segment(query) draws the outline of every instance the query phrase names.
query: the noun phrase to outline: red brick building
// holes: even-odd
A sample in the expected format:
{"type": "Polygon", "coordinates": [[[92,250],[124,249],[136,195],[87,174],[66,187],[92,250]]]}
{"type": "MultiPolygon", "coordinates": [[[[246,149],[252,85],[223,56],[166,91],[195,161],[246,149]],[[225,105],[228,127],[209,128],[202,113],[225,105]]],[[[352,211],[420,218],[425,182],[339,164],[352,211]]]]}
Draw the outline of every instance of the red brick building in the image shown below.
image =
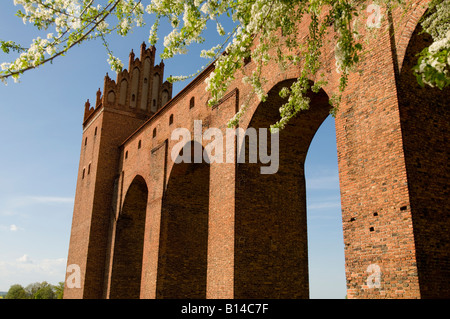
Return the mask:
{"type": "MultiPolygon", "coordinates": [[[[70,288],[66,283],[65,298],[309,298],[304,161],[313,136],[330,111],[329,99],[338,86],[333,46],[324,46],[322,71],[329,83],[318,93],[311,93],[311,109],[296,116],[280,134],[279,167],[277,174],[260,174],[261,163],[174,163],[170,153],[177,141],[171,140],[171,132],[176,128],[187,128],[194,134],[194,121],[202,120],[203,129],[218,128],[225,132],[226,124],[251,91],[238,74],[224,98],[212,108],[207,106],[208,95],[204,80],[212,70],[211,65],[173,98],[171,85],[163,80],[164,64],[155,65],[155,49],[142,46],[139,59],[131,52],[128,70],[119,73],[115,81],[106,76],[103,91],[98,91],[95,105],[86,102],[78,179],[68,260],[68,265],[78,265],[80,270],[80,286],[70,288]]],[[[449,136],[449,89],[420,88],[411,70],[418,52],[430,42],[430,38],[420,32],[418,22],[426,9],[427,1],[417,1],[404,16],[399,9],[385,16],[382,26],[369,38],[358,72],[352,74],[335,121],[336,127],[348,298],[450,298],[450,283],[449,136]]],[[[283,71],[273,65],[265,68],[266,88],[270,98],[265,102],[252,101],[239,126],[243,128],[264,128],[278,120],[278,110],[283,101],[278,94],[279,90],[300,76],[298,67],[283,71]]],[[[307,35],[307,24],[301,24],[298,33],[307,35]]],[[[251,70],[255,64],[250,61],[244,68],[251,70]]]]}

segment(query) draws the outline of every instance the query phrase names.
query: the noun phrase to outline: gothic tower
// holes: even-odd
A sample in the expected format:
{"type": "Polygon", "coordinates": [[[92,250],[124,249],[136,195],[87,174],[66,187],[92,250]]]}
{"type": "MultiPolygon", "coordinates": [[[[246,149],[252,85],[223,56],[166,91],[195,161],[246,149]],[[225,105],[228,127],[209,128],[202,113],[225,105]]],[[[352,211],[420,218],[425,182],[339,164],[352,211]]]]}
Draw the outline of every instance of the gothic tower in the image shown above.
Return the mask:
{"type": "MultiPolygon", "coordinates": [[[[153,46],[147,49],[144,42],[141,46],[140,58],[135,58],[134,51],[130,53],[128,70],[124,70],[117,75],[116,81],[105,75],[103,93],[98,90],[94,107],[88,100],[85,105],[82,141],[71,234],[68,261],[68,266],[75,265],[67,268],[79,270],[79,279],[84,289],[75,287],[65,290],[65,298],[102,298],[104,293],[104,276],[103,272],[108,242],[109,222],[113,212],[113,200],[120,155],[119,147],[124,140],[151,117],[172,98],[172,83],[163,82],[164,63],[155,66],[155,50],[153,46]]],[[[76,285],[76,280],[71,284],[76,285]]]]}

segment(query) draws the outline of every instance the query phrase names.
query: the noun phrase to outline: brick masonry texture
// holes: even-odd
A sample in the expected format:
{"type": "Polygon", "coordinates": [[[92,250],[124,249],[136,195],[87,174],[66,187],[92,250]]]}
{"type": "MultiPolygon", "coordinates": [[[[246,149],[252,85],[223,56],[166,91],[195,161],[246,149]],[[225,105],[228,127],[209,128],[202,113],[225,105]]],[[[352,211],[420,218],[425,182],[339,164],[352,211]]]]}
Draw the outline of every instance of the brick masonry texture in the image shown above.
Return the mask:
{"type": "MultiPolygon", "coordinates": [[[[319,93],[310,93],[312,107],[295,117],[280,134],[280,160],[278,173],[270,175],[259,174],[262,163],[174,163],[170,153],[178,141],[170,140],[174,128],[188,128],[194,138],[194,120],[201,120],[203,132],[209,128],[219,128],[225,136],[226,124],[243,102],[249,100],[249,108],[239,123],[239,128],[266,128],[278,119],[278,110],[283,102],[277,92],[299,76],[299,68],[280,69],[276,64],[264,68],[268,100],[262,104],[250,95],[250,88],[242,83],[242,73],[238,74],[223,99],[214,107],[208,107],[204,81],[214,66],[209,67],[172,99],[172,85],[163,81],[164,64],[155,65],[155,48],[142,45],[139,59],[130,53],[129,68],[118,75],[115,81],[106,76],[103,91],[98,90],[95,107],[86,102],[80,160],[68,260],[68,264],[78,264],[81,270],[81,288],[65,288],[64,298],[309,298],[304,162],[312,137],[329,113],[329,98],[337,90],[339,77],[335,70],[334,47],[324,46],[322,72],[328,82],[319,93]]],[[[416,1],[405,15],[399,9],[385,15],[382,27],[371,31],[358,72],[351,75],[335,120],[338,158],[348,298],[450,298],[449,150],[446,144],[449,136],[448,91],[419,87],[411,71],[416,55],[431,40],[421,33],[417,23],[426,9],[428,1],[416,1]],[[369,280],[378,266],[380,283],[374,288],[369,280]]],[[[298,26],[300,38],[307,35],[307,20],[298,26]]],[[[256,66],[250,61],[241,72],[249,72],[256,66]]],[[[210,141],[194,141],[205,148],[210,141]]]]}

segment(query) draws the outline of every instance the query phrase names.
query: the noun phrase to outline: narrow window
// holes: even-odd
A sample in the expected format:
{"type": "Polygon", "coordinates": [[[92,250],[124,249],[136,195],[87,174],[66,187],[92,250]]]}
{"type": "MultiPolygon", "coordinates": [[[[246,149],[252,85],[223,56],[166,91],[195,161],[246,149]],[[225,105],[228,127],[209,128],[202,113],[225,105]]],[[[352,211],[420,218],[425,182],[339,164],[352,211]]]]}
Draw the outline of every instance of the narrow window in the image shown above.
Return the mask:
{"type": "Polygon", "coordinates": [[[82,177],[83,180],[85,176],[85,168],[83,168],[82,177]]]}
{"type": "Polygon", "coordinates": [[[134,102],[136,98],[134,93],[132,96],[132,102],[134,102]]]}
{"type": "Polygon", "coordinates": [[[169,125],[173,124],[173,114],[171,114],[169,120],[169,125]]]}
{"type": "Polygon", "coordinates": [[[128,151],[126,151],[125,154],[125,159],[129,158],[128,157],[128,151]]]}
{"type": "Polygon", "coordinates": [[[138,145],[138,149],[142,148],[141,147],[141,140],[139,140],[138,145]]]}
{"type": "Polygon", "coordinates": [[[98,135],[97,134],[97,127],[95,127],[94,136],[98,135]]]}
{"type": "Polygon", "coordinates": [[[194,107],[195,105],[195,100],[193,96],[190,100],[190,109],[194,107]]]}
{"type": "Polygon", "coordinates": [[[87,144],[87,138],[86,136],[84,145],[86,146],[87,144]]]}
{"type": "Polygon", "coordinates": [[[87,173],[89,176],[90,172],[91,164],[88,165],[88,171],[87,173]]]}
{"type": "Polygon", "coordinates": [[[156,136],[156,128],[154,128],[153,133],[153,138],[157,137],[156,136]]]}

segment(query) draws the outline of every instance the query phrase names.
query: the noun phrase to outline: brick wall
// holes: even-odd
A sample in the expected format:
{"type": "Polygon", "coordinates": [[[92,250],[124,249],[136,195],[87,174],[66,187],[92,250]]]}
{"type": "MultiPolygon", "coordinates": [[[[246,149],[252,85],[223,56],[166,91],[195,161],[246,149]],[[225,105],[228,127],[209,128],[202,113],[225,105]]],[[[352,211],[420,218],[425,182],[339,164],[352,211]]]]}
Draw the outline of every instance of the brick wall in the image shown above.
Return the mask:
{"type": "MultiPolygon", "coordinates": [[[[78,263],[86,275],[80,292],[66,291],[66,297],[114,297],[114,262],[126,256],[115,253],[115,245],[121,225],[117,223],[127,206],[127,192],[136,176],[141,176],[148,190],[143,238],[140,298],[186,297],[213,298],[308,298],[308,288],[306,210],[303,165],[310,141],[329,111],[328,99],[337,90],[339,75],[335,72],[334,47],[325,45],[322,52],[323,64],[322,71],[328,83],[319,94],[311,94],[311,108],[297,116],[280,135],[280,166],[277,175],[260,175],[261,164],[212,163],[198,166],[174,164],[170,151],[178,142],[170,139],[174,128],[188,128],[193,138],[195,120],[202,120],[202,132],[215,126],[225,135],[226,123],[244,101],[249,101],[248,110],[239,124],[240,128],[264,128],[278,120],[277,111],[282,102],[277,93],[281,87],[299,76],[299,69],[293,67],[283,70],[272,64],[265,68],[265,91],[270,92],[268,102],[260,103],[242,82],[242,74],[238,74],[224,99],[214,108],[208,108],[204,81],[213,67],[208,68],[172,99],[155,113],[132,112],[133,117],[120,112],[90,110],[84,135],[91,139],[96,111],[106,146],[86,152],[82,149],[79,174],[89,161],[103,164],[92,171],[99,176],[89,184],[79,176],[68,263],[78,263]]],[[[447,296],[449,292],[448,179],[448,153],[444,143],[448,137],[448,92],[419,89],[410,73],[414,54],[426,39],[414,32],[418,20],[425,10],[426,1],[418,1],[407,15],[395,11],[385,19],[381,29],[372,31],[358,72],[352,74],[336,119],[336,131],[345,251],[348,298],[421,298],[447,296]]],[[[299,38],[307,34],[307,20],[299,26],[299,38]]],[[[256,66],[251,61],[242,71],[249,72],[256,66]]],[[[106,81],[105,86],[114,88],[115,82],[106,81]]],[[[210,141],[201,142],[204,149],[210,141]]]]}

